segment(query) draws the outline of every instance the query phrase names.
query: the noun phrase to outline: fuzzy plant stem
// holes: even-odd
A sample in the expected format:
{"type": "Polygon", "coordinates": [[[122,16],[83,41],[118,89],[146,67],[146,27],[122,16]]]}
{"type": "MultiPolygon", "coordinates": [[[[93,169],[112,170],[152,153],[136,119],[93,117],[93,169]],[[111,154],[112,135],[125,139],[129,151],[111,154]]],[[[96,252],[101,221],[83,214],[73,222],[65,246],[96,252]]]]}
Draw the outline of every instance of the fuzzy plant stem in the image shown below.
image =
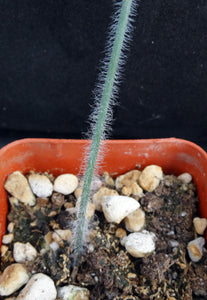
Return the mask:
{"type": "Polygon", "coordinates": [[[95,127],[93,133],[90,151],[88,159],[84,182],[83,190],[81,198],[81,202],[78,214],[74,249],[75,251],[74,265],[77,266],[79,262],[83,247],[85,225],[86,219],[86,210],[89,197],[90,193],[90,189],[95,167],[100,144],[104,130],[107,113],[112,95],[113,91],[114,82],[115,82],[120,58],[127,28],[127,26],[133,0],[123,0],[120,13],[116,31],[110,59],[104,85],[95,127]]]}

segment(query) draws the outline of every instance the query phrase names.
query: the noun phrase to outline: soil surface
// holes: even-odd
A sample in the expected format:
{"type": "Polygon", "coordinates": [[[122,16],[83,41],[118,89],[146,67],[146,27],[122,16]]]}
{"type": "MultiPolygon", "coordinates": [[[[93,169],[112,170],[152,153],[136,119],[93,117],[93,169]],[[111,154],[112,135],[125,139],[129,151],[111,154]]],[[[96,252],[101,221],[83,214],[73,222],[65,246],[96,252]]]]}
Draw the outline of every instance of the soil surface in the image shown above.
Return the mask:
{"type": "Polygon", "coordinates": [[[125,230],[124,222],[117,224],[106,222],[103,213],[96,211],[90,226],[90,240],[86,248],[79,267],[75,282],[71,278],[73,259],[73,250],[70,242],[63,241],[58,250],[54,251],[48,247],[46,251],[44,236],[50,231],[57,229],[71,229],[71,222],[76,219],[75,214],[70,214],[66,208],[75,205],[76,199],[74,195],[64,196],[55,192],[50,199],[46,200],[41,198],[37,198],[37,203],[33,208],[20,203],[11,207],[8,216],[8,222],[14,222],[14,240],[9,246],[9,250],[1,259],[1,272],[7,266],[14,262],[12,254],[13,242],[30,242],[37,250],[39,254],[35,261],[26,263],[28,269],[32,272],[41,272],[50,276],[58,286],[73,284],[88,288],[90,292],[90,299],[96,300],[101,299],[121,299],[125,300],[140,299],[181,299],[185,300],[196,299],[207,299],[207,252],[205,251],[201,260],[195,263],[190,260],[186,247],[189,241],[197,237],[193,224],[193,218],[199,216],[197,192],[194,183],[184,184],[173,175],[166,175],[154,192],[148,192],[138,200],[146,216],[146,222],[145,229],[156,234],[156,249],[149,257],[139,258],[132,257],[120,243],[120,239],[117,235],[117,229],[121,228],[125,230]]]}

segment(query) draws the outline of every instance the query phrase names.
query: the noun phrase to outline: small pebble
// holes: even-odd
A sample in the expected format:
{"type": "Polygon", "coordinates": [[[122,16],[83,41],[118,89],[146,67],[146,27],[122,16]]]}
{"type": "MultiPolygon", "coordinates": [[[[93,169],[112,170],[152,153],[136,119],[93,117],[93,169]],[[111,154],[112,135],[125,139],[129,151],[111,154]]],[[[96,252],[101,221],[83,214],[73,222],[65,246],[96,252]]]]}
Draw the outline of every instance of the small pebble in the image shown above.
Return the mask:
{"type": "Polygon", "coordinates": [[[205,230],[207,227],[207,219],[205,218],[203,218],[195,217],[193,220],[194,227],[196,232],[200,235],[203,235],[205,231],[205,230]]]}
{"type": "Polygon", "coordinates": [[[72,234],[71,230],[67,229],[63,230],[62,229],[59,229],[55,230],[52,234],[52,239],[60,245],[60,246],[64,244],[62,242],[63,240],[69,242],[71,239],[72,238],[72,234]]]}
{"type": "Polygon", "coordinates": [[[181,214],[182,217],[184,217],[188,214],[187,213],[186,211],[182,211],[181,214]]]}
{"type": "Polygon", "coordinates": [[[121,191],[121,194],[125,196],[130,196],[132,193],[132,188],[129,186],[124,186],[121,191]]]}
{"type": "Polygon", "coordinates": [[[14,237],[14,234],[12,233],[8,233],[10,234],[5,234],[2,238],[2,243],[5,244],[9,244],[13,241],[14,237]]]}
{"type": "Polygon", "coordinates": [[[147,256],[152,253],[155,249],[155,234],[151,232],[147,231],[143,230],[145,231],[132,233],[122,239],[122,245],[124,245],[128,253],[129,253],[134,257],[139,258],[147,256]]]}
{"type": "Polygon", "coordinates": [[[169,242],[168,242],[170,246],[170,247],[175,248],[173,247],[178,247],[179,245],[178,241],[174,240],[169,240],[169,242]]]}
{"type": "Polygon", "coordinates": [[[30,223],[31,227],[36,227],[38,222],[38,220],[36,218],[34,221],[30,223]]]}
{"type": "Polygon", "coordinates": [[[12,207],[18,206],[19,204],[19,200],[17,198],[13,197],[9,197],[9,202],[12,207]]]}
{"type": "Polygon", "coordinates": [[[163,173],[162,168],[156,165],[152,165],[145,167],[141,174],[139,178],[139,183],[142,188],[146,191],[151,192],[155,190],[158,186],[160,182],[161,179],[163,179],[163,173]]]}
{"type": "Polygon", "coordinates": [[[8,176],[6,181],[4,185],[5,189],[14,197],[16,198],[20,201],[31,206],[35,205],[36,201],[36,199],[32,191],[26,178],[21,172],[17,171],[15,171],[8,176]]]}
{"type": "Polygon", "coordinates": [[[37,201],[37,205],[40,206],[47,206],[48,205],[50,200],[49,199],[49,198],[38,197],[36,200],[37,201]]]}
{"type": "Polygon", "coordinates": [[[114,180],[110,175],[108,172],[104,172],[103,174],[106,185],[113,188],[114,186],[114,180]]]}
{"type": "Polygon", "coordinates": [[[127,234],[126,230],[125,230],[122,228],[117,228],[116,233],[115,231],[115,236],[118,238],[123,239],[127,234]]]}
{"type": "Polygon", "coordinates": [[[18,263],[14,263],[14,264],[9,265],[4,271],[2,275],[0,277],[0,295],[3,296],[8,296],[15,292],[16,291],[28,282],[29,278],[28,272],[24,266],[24,265],[18,263]]]}
{"type": "Polygon", "coordinates": [[[178,274],[177,272],[173,272],[172,274],[172,278],[175,279],[177,278],[178,274]]]}
{"type": "Polygon", "coordinates": [[[192,175],[188,173],[183,173],[177,177],[181,182],[185,184],[189,184],[192,180],[192,175]]]}
{"type": "Polygon", "coordinates": [[[143,189],[135,182],[130,186],[124,186],[122,189],[122,194],[128,196],[132,195],[141,197],[145,194],[143,194],[143,189]]]}
{"type": "Polygon", "coordinates": [[[113,222],[118,224],[128,215],[140,207],[140,204],[133,198],[125,196],[113,195],[115,196],[105,196],[102,205],[103,212],[105,217],[108,222],[113,222]]]}
{"type": "Polygon", "coordinates": [[[131,280],[136,279],[137,275],[134,273],[129,272],[127,275],[127,278],[131,280]]]}
{"type": "Polygon", "coordinates": [[[34,275],[33,275],[24,288],[17,297],[16,300],[54,300],[56,299],[57,293],[53,280],[48,276],[42,273],[38,273],[34,275]]]}
{"type": "Polygon", "coordinates": [[[95,249],[93,244],[89,244],[88,246],[88,250],[91,254],[94,250],[95,249]]]}
{"type": "Polygon", "coordinates": [[[48,215],[48,217],[53,217],[57,215],[59,213],[56,211],[51,211],[48,215]]]}
{"type": "Polygon", "coordinates": [[[49,246],[54,252],[58,250],[59,248],[59,244],[58,243],[54,241],[55,242],[52,242],[49,246]]]}
{"type": "Polygon", "coordinates": [[[86,217],[90,220],[94,215],[95,213],[96,205],[93,203],[89,201],[87,205],[86,213],[86,217]]]}
{"type": "Polygon", "coordinates": [[[141,171],[137,170],[134,170],[130,171],[124,174],[119,176],[116,178],[115,183],[116,189],[120,189],[124,187],[125,186],[130,186],[134,183],[137,182],[141,173],[141,171]]]}
{"type": "Polygon", "coordinates": [[[69,286],[65,286],[58,288],[58,298],[60,298],[60,300],[89,300],[90,293],[88,289],[85,288],[72,285],[67,285],[69,286]]]}
{"type": "Polygon", "coordinates": [[[75,189],[74,194],[77,200],[78,199],[81,197],[83,189],[82,187],[79,187],[75,189]]]}
{"type": "Polygon", "coordinates": [[[53,232],[51,231],[49,231],[44,237],[46,244],[49,245],[51,244],[53,240],[52,237],[53,232]]]}
{"type": "Polygon", "coordinates": [[[53,185],[49,179],[46,175],[36,174],[35,173],[29,175],[28,178],[29,183],[34,194],[38,197],[46,198],[52,195],[53,189],[53,185]]]}
{"type": "Polygon", "coordinates": [[[188,185],[185,183],[183,183],[181,187],[181,190],[186,191],[188,190],[188,185]]]}
{"type": "Polygon", "coordinates": [[[190,259],[194,262],[196,262],[200,261],[203,255],[203,252],[205,243],[205,239],[202,237],[198,237],[200,238],[197,238],[188,243],[187,248],[190,259]]]}
{"type": "Polygon", "coordinates": [[[7,229],[9,233],[13,233],[14,229],[14,222],[10,222],[7,227],[7,229]]]}
{"type": "Polygon", "coordinates": [[[62,193],[56,193],[56,192],[52,194],[51,200],[54,205],[58,207],[60,207],[65,203],[65,199],[64,195],[60,194],[62,193]]]}
{"type": "Polygon", "coordinates": [[[134,232],[142,230],[145,224],[145,212],[140,208],[138,208],[138,209],[129,214],[124,220],[126,229],[131,232],[134,232]]]}
{"type": "Polygon", "coordinates": [[[64,203],[65,210],[66,209],[73,208],[74,206],[74,204],[70,202],[68,202],[64,203]]]}
{"type": "Polygon", "coordinates": [[[93,199],[93,203],[95,203],[96,210],[101,211],[102,211],[102,203],[104,200],[104,196],[106,196],[119,195],[117,191],[115,190],[104,187],[101,187],[93,196],[92,201],[93,199]]]}
{"type": "Polygon", "coordinates": [[[1,247],[1,256],[3,257],[5,255],[9,248],[7,247],[9,246],[3,245],[1,247]]]}
{"type": "Polygon", "coordinates": [[[175,235],[175,232],[172,230],[168,232],[167,233],[168,236],[172,236],[175,235]]]}
{"type": "Polygon", "coordinates": [[[64,195],[68,195],[74,192],[78,185],[78,180],[77,176],[76,176],[72,174],[62,174],[55,179],[54,184],[54,191],[59,192],[57,193],[61,193],[64,195]]]}
{"type": "Polygon", "coordinates": [[[13,254],[14,260],[19,263],[24,263],[26,261],[33,261],[37,255],[37,252],[35,248],[28,242],[26,243],[16,242],[15,244],[14,242],[13,254]]]}

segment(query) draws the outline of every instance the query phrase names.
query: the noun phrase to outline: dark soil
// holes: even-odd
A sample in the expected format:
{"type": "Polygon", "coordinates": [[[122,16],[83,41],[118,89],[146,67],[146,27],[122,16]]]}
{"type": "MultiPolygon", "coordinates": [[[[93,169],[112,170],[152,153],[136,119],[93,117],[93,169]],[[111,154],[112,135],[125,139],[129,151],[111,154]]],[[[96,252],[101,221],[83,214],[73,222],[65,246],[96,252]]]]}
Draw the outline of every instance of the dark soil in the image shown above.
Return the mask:
{"type": "MultiPolygon", "coordinates": [[[[39,254],[34,263],[28,262],[27,266],[30,271],[47,273],[55,282],[57,286],[62,286],[70,283],[86,287],[90,290],[90,299],[96,300],[101,299],[123,299],[127,300],[138,299],[166,299],[170,300],[177,299],[185,300],[196,299],[207,299],[207,251],[198,263],[191,262],[186,249],[187,243],[196,237],[193,225],[193,218],[199,215],[196,188],[193,183],[184,184],[173,175],[165,177],[157,189],[151,193],[147,192],[139,201],[146,215],[146,224],[145,229],[154,232],[157,238],[156,245],[156,251],[147,257],[143,258],[133,258],[120,243],[120,239],[116,235],[116,229],[121,228],[125,229],[124,223],[117,225],[113,223],[106,223],[103,213],[97,212],[91,225],[90,242],[86,248],[74,283],[71,278],[73,258],[73,252],[70,243],[65,243],[55,252],[48,247],[44,252],[45,244],[44,236],[49,231],[59,228],[63,229],[70,228],[71,221],[75,220],[75,215],[67,213],[65,203],[74,205],[75,199],[74,195],[66,196],[55,193],[49,201],[38,199],[36,207],[29,207],[22,204],[18,206],[12,206],[8,215],[8,222],[15,222],[14,241],[29,242],[36,248],[39,254]],[[49,216],[52,211],[57,213],[53,216],[49,216]]],[[[13,262],[12,251],[14,244],[10,244],[8,254],[1,258],[1,270],[13,262]]]]}

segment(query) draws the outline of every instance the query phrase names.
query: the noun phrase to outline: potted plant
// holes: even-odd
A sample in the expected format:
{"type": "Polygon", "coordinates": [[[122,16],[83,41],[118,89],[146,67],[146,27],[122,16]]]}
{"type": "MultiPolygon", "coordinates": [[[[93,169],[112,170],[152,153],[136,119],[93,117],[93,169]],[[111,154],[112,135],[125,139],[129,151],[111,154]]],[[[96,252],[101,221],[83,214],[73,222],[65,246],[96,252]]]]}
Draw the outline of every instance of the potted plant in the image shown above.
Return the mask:
{"type": "MultiPolygon", "coordinates": [[[[88,156],[80,207],[77,214],[77,225],[75,228],[75,237],[73,257],[73,265],[72,280],[75,281],[76,276],[84,245],[84,233],[86,229],[86,208],[90,193],[90,189],[99,152],[99,147],[101,140],[103,147],[107,149],[106,153],[102,159],[98,169],[100,175],[104,170],[111,174],[119,175],[134,169],[138,166],[142,169],[149,165],[156,165],[161,166],[165,174],[174,174],[178,175],[185,172],[190,172],[197,186],[200,203],[200,208],[201,216],[207,218],[206,194],[207,190],[205,180],[207,169],[207,155],[201,148],[194,144],[183,140],[175,139],[166,139],[134,141],[104,141],[104,130],[106,126],[107,116],[113,96],[116,91],[117,79],[118,74],[123,63],[121,59],[123,54],[123,50],[126,43],[131,25],[129,21],[134,11],[136,1],[128,1],[124,0],[120,7],[119,18],[115,20],[116,29],[111,38],[112,43],[108,45],[109,52],[105,62],[107,68],[103,70],[104,76],[100,80],[103,84],[98,92],[97,96],[101,98],[97,105],[94,113],[91,119],[95,124],[92,128],[92,141],[76,140],[27,139],[15,142],[3,148],[0,152],[1,163],[0,170],[0,177],[2,184],[0,187],[1,203],[2,208],[0,217],[1,225],[1,237],[5,233],[6,223],[6,216],[8,209],[6,195],[3,185],[8,174],[18,170],[25,174],[30,171],[34,171],[43,173],[48,171],[55,176],[65,173],[78,173],[87,152],[83,149],[90,148],[88,156]]],[[[108,299],[115,299],[113,295],[110,295],[108,299]]],[[[25,299],[22,295],[16,299],[25,299]]]]}
{"type": "MultiPolygon", "coordinates": [[[[207,171],[207,154],[198,146],[188,141],[172,138],[168,139],[146,140],[114,140],[104,142],[108,150],[103,161],[99,167],[100,174],[106,170],[111,174],[115,174],[117,176],[135,168],[138,166],[142,170],[146,165],[155,164],[161,166],[165,174],[173,174],[178,175],[184,172],[188,172],[192,175],[198,191],[200,211],[200,216],[207,219],[207,211],[206,198],[207,188],[205,175],[207,171]]],[[[31,170],[42,173],[48,171],[56,176],[63,173],[69,173],[78,174],[81,163],[84,156],[84,149],[89,143],[89,141],[79,140],[60,140],[38,139],[25,139],[11,143],[0,150],[0,157],[1,161],[0,172],[1,187],[0,185],[1,205],[0,221],[1,223],[1,239],[6,230],[6,217],[8,210],[8,202],[6,192],[4,188],[4,183],[8,175],[19,169],[24,175],[31,170]]]]}

